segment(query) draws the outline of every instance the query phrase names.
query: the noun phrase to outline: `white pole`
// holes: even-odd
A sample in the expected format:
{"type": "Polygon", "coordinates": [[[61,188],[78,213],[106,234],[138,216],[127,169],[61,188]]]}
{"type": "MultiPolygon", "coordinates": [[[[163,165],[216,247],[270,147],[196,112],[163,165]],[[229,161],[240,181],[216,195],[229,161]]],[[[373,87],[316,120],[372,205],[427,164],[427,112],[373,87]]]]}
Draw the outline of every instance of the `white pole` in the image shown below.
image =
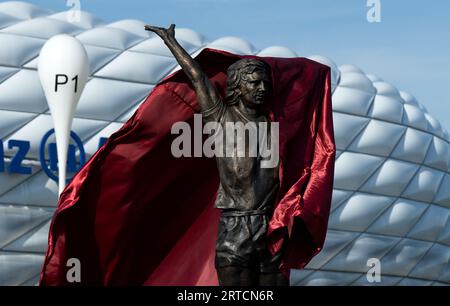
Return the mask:
{"type": "Polygon", "coordinates": [[[38,73],[49,107],[53,121],[57,146],[59,186],[59,196],[65,188],[66,182],[66,169],[68,148],[72,123],[76,107],[89,75],[89,64],[86,51],[82,44],[75,38],[69,35],[63,34],[54,36],[45,43],[40,53],[38,67],[38,73]]]}

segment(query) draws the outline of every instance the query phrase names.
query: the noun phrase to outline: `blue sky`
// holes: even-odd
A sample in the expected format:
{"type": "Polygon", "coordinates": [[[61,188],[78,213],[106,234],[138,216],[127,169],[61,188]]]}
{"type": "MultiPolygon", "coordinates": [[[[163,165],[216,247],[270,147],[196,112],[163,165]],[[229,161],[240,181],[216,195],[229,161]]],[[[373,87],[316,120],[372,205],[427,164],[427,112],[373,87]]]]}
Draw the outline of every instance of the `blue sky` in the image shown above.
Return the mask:
{"type": "MultiPolygon", "coordinates": [[[[450,86],[450,0],[381,0],[381,23],[369,23],[366,18],[368,9],[366,0],[129,0],[125,1],[97,0],[81,0],[81,9],[92,13],[106,21],[114,21],[122,19],[139,19],[152,24],[165,26],[175,22],[177,26],[191,28],[204,35],[209,41],[225,36],[237,36],[249,40],[258,50],[273,45],[282,45],[292,49],[302,56],[317,54],[328,56],[338,64],[351,64],[361,67],[365,72],[375,74],[399,88],[413,94],[450,132],[450,96],[447,91],[450,86]]],[[[58,11],[67,10],[66,0],[29,0],[29,2],[58,11]]]]}

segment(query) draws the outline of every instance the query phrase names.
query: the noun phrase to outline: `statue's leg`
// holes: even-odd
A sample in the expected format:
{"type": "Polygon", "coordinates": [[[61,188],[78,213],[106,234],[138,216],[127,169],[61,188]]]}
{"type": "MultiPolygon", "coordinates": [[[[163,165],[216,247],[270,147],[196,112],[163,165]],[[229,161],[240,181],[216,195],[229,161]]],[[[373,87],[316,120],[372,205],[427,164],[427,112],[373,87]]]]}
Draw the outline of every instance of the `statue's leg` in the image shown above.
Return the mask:
{"type": "Polygon", "coordinates": [[[255,255],[249,223],[250,216],[237,216],[229,213],[227,214],[222,213],[219,221],[218,234],[216,245],[215,265],[219,282],[223,286],[254,286],[258,285],[259,273],[259,264],[258,259],[255,255]]]}
{"type": "Polygon", "coordinates": [[[268,226],[270,219],[270,215],[254,216],[254,226],[255,230],[253,240],[259,256],[259,265],[260,270],[259,277],[259,286],[289,286],[289,279],[282,274],[279,269],[281,262],[283,251],[283,247],[281,251],[274,255],[270,251],[267,246],[266,237],[268,226]]]}
{"type": "Polygon", "coordinates": [[[236,266],[230,266],[226,267],[221,267],[217,268],[217,271],[219,283],[220,286],[257,286],[259,281],[258,276],[258,271],[248,268],[236,266]]]}

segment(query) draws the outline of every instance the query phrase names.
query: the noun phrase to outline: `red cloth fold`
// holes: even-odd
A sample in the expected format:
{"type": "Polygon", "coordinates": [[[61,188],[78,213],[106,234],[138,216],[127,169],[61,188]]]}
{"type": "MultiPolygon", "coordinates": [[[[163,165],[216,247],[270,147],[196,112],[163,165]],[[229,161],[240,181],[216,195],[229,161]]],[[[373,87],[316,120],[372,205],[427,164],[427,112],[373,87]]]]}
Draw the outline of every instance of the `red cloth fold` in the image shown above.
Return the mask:
{"type": "MultiPolygon", "coordinates": [[[[219,211],[213,207],[219,180],[214,158],[174,158],[171,153],[171,142],[177,136],[170,133],[173,123],[183,120],[193,125],[193,114],[199,111],[195,93],[185,74],[180,70],[158,84],[134,114],[81,169],[61,194],[50,228],[48,248],[40,279],[41,285],[68,285],[66,274],[70,268],[66,266],[68,258],[78,258],[81,265],[81,285],[217,285],[217,279],[214,267],[215,242],[217,231],[219,211]]],[[[304,58],[279,58],[259,57],[270,66],[273,83],[273,99],[268,103],[271,119],[279,122],[280,142],[280,189],[268,233],[269,247],[274,252],[283,249],[284,255],[281,270],[288,275],[291,268],[303,268],[322,247],[325,238],[331,199],[334,170],[335,146],[332,119],[330,69],[326,66],[304,58]]],[[[226,70],[232,63],[244,57],[217,50],[205,49],[196,57],[197,61],[223,97],[226,89],[226,70]]]]}

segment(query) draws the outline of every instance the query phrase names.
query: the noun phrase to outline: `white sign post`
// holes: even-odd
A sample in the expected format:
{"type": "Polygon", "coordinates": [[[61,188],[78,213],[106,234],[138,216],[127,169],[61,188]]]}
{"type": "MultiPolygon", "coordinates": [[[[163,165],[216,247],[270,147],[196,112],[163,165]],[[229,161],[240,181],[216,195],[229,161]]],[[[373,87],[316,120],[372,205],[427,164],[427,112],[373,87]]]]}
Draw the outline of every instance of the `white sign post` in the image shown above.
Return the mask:
{"type": "Polygon", "coordinates": [[[87,81],[89,72],[89,64],[86,51],[82,44],[75,38],[69,35],[61,34],[53,37],[47,41],[41,50],[39,58],[38,69],[39,76],[50,110],[54,125],[57,149],[58,162],[59,190],[59,196],[64,189],[66,184],[66,169],[68,149],[73,118],[77,104],[87,81]]]}

